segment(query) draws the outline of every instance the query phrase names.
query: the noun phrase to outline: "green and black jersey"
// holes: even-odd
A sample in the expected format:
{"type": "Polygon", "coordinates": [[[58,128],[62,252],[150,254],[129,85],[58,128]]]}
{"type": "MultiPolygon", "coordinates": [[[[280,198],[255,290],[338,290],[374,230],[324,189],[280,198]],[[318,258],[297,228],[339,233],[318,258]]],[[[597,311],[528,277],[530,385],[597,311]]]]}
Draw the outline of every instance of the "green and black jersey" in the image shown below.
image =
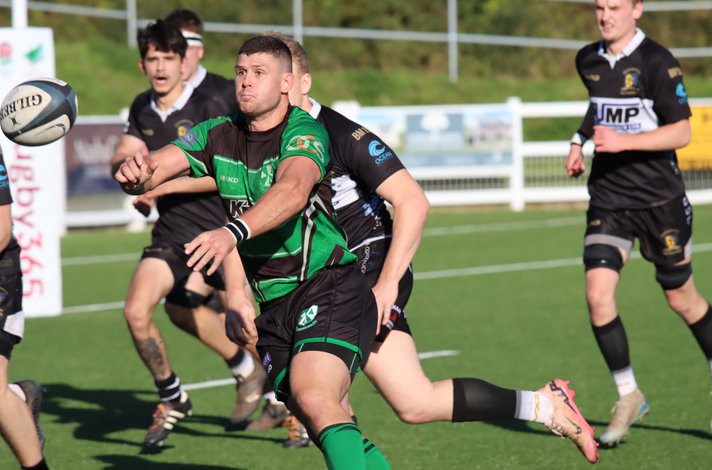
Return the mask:
{"type": "Polygon", "coordinates": [[[325,267],[352,263],[357,258],[348,251],[343,232],[334,220],[329,178],[325,178],[330,166],[328,133],[309,114],[291,106],[282,123],[271,130],[260,132],[248,131],[243,115],[237,115],[230,118],[213,119],[195,126],[184,136],[173,143],[183,150],[188,157],[193,177],[212,176],[215,180],[226,211],[230,218],[238,217],[257,202],[273,184],[277,168],[284,159],[294,156],[309,157],[319,166],[322,178],[313,191],[305,208],[289,220],[273,230],[240,243],[239,251],[256,297],[261,302],[278,298],[294,290],[299,284],[325,267]]]}

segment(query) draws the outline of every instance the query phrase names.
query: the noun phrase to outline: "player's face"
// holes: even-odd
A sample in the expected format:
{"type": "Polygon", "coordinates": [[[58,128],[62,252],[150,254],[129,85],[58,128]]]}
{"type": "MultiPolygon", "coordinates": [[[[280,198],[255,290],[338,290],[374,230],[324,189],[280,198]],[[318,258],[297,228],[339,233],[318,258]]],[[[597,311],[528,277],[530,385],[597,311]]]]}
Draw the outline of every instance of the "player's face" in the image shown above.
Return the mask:
{"type": "Polygon", "coordinates": [[[636,2],[633,0],[596,0],[596,15],[602,39],[607,43],[608,49],[617,53],[621,51],[634,36],[636,28],[636,22],[641,16],[643,11],[642,2],[636,2]]]}
{"type": "Polygon", "coordinates": [[[189,45],[186,50],[185,59],[186,65],[186,69],[182,78],[187,81],[196,73],[199,67],[204,51],[203,47],[197,46],[189,45]]]}
{"type": "Polygon", "coordinates": [[[242,54],[238,56],[236,66],[236,90],[237,100],[240,110],[249,117],[254,119],[269,113],[277,108],[284,96],[289,92],[292,76],[275,56],[267,53],[257,53],[249,55],[242,54]]]}
{"type": "Polygon", "coordinates": [[[179,54],[175,52],[163,52],[159,51],[152,45],[150,45],[147,53],[142,62],[142,68],[151,83],[152,88],[155,93],[159,95],[165,95],[176,89],[182,83],[183,61],[179,54]]]}

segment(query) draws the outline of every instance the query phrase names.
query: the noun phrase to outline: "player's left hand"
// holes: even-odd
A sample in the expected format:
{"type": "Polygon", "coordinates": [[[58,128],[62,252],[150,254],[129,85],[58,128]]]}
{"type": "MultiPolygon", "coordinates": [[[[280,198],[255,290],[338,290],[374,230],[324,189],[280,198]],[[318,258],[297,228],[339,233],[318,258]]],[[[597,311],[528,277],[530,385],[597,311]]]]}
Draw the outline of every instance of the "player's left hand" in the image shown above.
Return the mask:
{"type": "Polygon", "coordinates": [[[398,293],[398,282],[387,282],[379,281],[373,286],[372,290],[375,297],[378,310],[378,321],[376,335],[380,333],[382,326],[388,324],[390,317],[392,308],[396,301],[398,293]]]}
{"type": "Polygon", "coordinates": [[[223,227],[209,231],[203,232],[197,236],[190,242],[185,245],[185,253],[191,255],[186,264],[195,271],[201,271],[212,259],[212,263],[207,271],[208,276],[213,274],[218,268],[227,255],[236,247],[235,239],[231,233],[223,227]]]}
{"type": "Polygon", "coordinates": [[[602,125],[594,125],[593,144],[594,142],[596,152],[611,153],[617,153],[626,150],[625,143],[626,136],[617,132],[609,127],[602,125]]]}
{"type": "Polygon", "coordinates": [[[255,321],[256,316],[253,304],[246,298],[244,299],[229,299],[225,319],[226,333],[229,339],[238,345],[256,353],[256,345],[258,337],[255,321]]]}

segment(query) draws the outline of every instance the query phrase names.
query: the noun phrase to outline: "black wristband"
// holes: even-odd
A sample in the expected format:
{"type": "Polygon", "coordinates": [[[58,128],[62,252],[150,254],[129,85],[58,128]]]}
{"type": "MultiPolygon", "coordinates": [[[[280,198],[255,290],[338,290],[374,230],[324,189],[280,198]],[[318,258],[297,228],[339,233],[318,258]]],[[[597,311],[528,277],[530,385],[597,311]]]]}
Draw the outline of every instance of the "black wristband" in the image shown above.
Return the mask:
{"type": "Polygon", "coordinates": [[[248,239],[250,235],[249,227],[241,220],[238,217],[226,225],[225,228],[230,231],[235,238],[237,242],[248,239]]]}

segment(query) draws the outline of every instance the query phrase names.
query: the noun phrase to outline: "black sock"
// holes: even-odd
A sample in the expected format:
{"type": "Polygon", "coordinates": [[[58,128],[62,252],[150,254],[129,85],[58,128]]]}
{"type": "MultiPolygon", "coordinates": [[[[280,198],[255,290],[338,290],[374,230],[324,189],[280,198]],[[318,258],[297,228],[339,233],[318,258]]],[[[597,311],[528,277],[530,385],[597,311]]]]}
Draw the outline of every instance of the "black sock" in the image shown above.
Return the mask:
{"type": "Polygon", "coordinates": [[[243,349],[239,349],[235,356],[234,357],[230,359],[225,361],[228,367],[228,368],[233,369],[233,368],[238,366],[243,360],[245,356],[245,353],[243,349]]]}
{"type": "Polygon", "coordinates": [[[708,306],[708,310],[702,318],[693,324],[689,325],[689,327],[702,350],[708,360],[712,360],[712,306],[708,306]]]}
{"type": "Polygon", "coordinates": [[[592,325],[592,329],[600,350],[610,371],[618,371],[631,366],[630,362],[628,342],[624,327],[619,315],[616,318],[607,324],[602,326],[596,326],[592,325]]]}
{"type": "Polygon", "coordinates": [[[21,466],[22,470],[49,470],[45,459],[43,458],[39,463],[33,466],[29,467],[22,467],[21,466]]]}
{"type": "Polygon", "coordinates": [[[167,379],[161,380],[156,380],[155,383],[161,401],[175,401],[180,399],[181,395],[181,383],[179,378],[173,372],[167,379]]]}
{"type": "Polygon", "coordinates": [[[454,378],[453,383],[454,398],[452,422],[463,422],[514,418],[517,406],[517,398],[516,391],[499,387],[479,379],[471,378],[454,378]]]}

